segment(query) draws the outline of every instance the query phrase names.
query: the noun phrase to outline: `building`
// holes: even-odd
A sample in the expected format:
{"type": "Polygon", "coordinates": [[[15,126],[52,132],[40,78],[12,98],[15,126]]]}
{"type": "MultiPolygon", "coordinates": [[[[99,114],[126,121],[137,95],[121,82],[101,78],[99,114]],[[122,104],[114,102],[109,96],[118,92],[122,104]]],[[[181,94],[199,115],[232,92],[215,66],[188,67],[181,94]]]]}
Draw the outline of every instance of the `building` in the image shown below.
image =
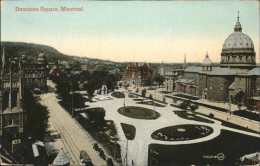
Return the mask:
{"type": "Polygon", "coordinates": [[[11,141],[20,138],[24,131],[24,111],[22,107],[22,103],[23,97],[22,99],[23,85],[22,87],[23,82],[23,78],[21,62],[17,60],[8,62],[4,50],[2,58],[1,71],[1,79],[0,86],[1,84],[0,99],[0,136],[4,137],[3,141],[7,141],[2,143],[7,145],[9,145],[11,141]]]}
{"type": "Polygon", "coordinates": [[[25,58],[25,57],[23,54],[21,61],[22,59],[22,64],[21,62],[22,67],[24,86],[33,90],[38,90],[44,92],[48,91],[47,90],[47,64],[45,60],[44,59],[44,54],[42,53],[40,53],[37,59],[30,60],[25,58]]]}
{"type": "Polygon", "coordinates": [[[149,67],[146,63],[140,64],[142,63],[130,63],[126,70],[126,81],[129,86],[145,86],[149,85],[151,78],[153,74],[153,71],[150,66],[149,67]]]}
{"type": "Polygon", "coordinates": [[[177,92],[184,93],[196,96],[213,101],[224,102],[228,102],[233,101],[234,96],[239,92],[243,91],[246,97],[250,97],[257,92],[257,89],[260,85],[260,80],[259,76],[260,72],[260,68],[256,68],[255,53],[254,46],[253,42],[249,36],[242,32],[242,27],[239,21],[239,15],[234,30],[234,32],[230,35],[229,35],[223,44],[222,49],[220,66],[216,67],[212,67],[212,63],[207,52],[205,58],[200,66],[193,66],[187,67],[184,71],[184,75],[177,80],[177,92]]]}
{"type": "Polygon", "coordinates": [[[165,70],[165,87],[166,91],[171,92],[175,91],[176,89],[176,83],[178,79],[182,76],[183,76],[184,69],[181,67],[177,67],[173,68],[170,68],[169,70],[169,68],[165,70]]]}
{"type": "Polygon", "coordinates": [[[0,66],[0,102],[0,136],[3,141],[8,141],[5,143],[9,143],[13,140],[18,139],[22,137],[24,132],[24,123],[26,119],[25,115],[25,111],[22,104],[23,102],[23,96],[24,88],[29,88],[33,90],[37,89],[43,91],[47,90],[47,83],[46,64],[42,52],[37,59],[33,60],[27,60],[23,55],[20,59],[16,58],[12,59],[7,57],[5,53],[5,49],[3,49],[2,60],[0,66]]]}

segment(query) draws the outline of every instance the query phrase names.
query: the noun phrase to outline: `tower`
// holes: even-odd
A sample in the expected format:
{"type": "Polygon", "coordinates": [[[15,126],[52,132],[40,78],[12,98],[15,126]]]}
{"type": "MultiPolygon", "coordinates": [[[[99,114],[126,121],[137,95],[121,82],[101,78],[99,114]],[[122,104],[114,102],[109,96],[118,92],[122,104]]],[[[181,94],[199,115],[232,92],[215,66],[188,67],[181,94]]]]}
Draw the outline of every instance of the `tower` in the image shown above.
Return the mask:
{"type": "Polygon", "coordinates": [[[10,145],[11,141],[17,139],[21,137],[23,133],[24,127],[23,121],[24,113],[22,106],[22,81],[21,66],[19,61],[11,61],[10,58],[7,62],[5,55],[5,50],[3,50],[2,62],[1,75],[1,79],[0,86],[1,84],[0,98],[1,102],[0,107],[0,137],[2,137],[3,143],[3,145],[10,145]]]}

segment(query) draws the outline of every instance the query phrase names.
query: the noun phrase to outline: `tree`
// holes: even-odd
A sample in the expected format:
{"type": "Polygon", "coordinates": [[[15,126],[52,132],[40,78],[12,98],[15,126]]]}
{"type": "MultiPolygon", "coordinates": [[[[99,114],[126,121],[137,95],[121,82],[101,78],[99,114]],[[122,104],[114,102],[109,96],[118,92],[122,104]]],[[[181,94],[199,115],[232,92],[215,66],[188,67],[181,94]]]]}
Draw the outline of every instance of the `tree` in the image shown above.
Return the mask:
{"type": "Polygon", "coordinates": [[[145,97],[146,95],[146,89],[143,89],[141,93],[142,93],[142,97],[145,97]]]}
{"type": "Polygon", "coordinates": [[[234,104],[238,106],[238,107],[240,111],[243,104],[244,96],[244,92],[243,91],[239,91],[234,97],[234,101],[233,99],[234,104]]]}
{"type": "Polygon", "coordinates": [[[159,88],[161,84],[162,85],[165,79],[164,76],[161,75],[157,73],[153,76],[152,81],[153,82],[155,82],[159,84],[159,88]]]}
{"type": "Polygon", "coordinates": [[[252,111],[255,110],[255,100],[252,98],[249,98],[245,99],[245,106],[248,108],[246,109],[252,111]]]}
{"type": "Polygon", "coordinates": [[[91,101],[94,96],[95,89],[95,85],[94,82],[91,82],[84,84],[84,88],[87,92],[89,100],[91,101]]]}
{"type": "Polygon", "coordinates": [[[76,108],[81,108],[85,106],[84,102],[85,104],[85,100],[82,94],[78,93],[74,93],[72,94],[73,96],[73,107],[76,108]]]}
{"type": "Polygon", "coordinates": [[[89,121],[93,121],[94,124],[92,124],[98,127],[102,127],[106,125],[105,118],[105,110],[103,108],[97,107],[99,108],[93,108],[88,110],[87,112],[89,119],[89,121]]]}
{"type": "Polygon", "coordinates": [[[214,114],[212,113],[210,113],[209,116],[209,118],[214,118],[214,114]]]}
{"type": "Polygon", "coordinates": [[[39,97],[35,97],[29,89],[25,89],[23,105],[24,105],[24,109],[26,110],[27,114],[27,121],[25,125],[26,133],[30,136],[43,141],[44,138],[47,133],[49,125],[48,126],[49,118],[49,112],[47,108],[39,103],[40,99],[39,97]]]}
{"type": "Polygon", "coordinates": [[[190,103],[189,107],[191,111],[196,111],[194,110],[198,109],[198,105],[195,104],[191,105],[190,103]]]}

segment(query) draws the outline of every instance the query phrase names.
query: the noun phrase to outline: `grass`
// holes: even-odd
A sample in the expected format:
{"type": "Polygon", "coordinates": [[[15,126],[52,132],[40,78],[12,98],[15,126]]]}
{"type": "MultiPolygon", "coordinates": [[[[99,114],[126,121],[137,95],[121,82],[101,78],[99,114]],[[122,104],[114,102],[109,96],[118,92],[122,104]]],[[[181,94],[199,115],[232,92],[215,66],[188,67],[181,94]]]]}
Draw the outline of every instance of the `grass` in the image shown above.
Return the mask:
{"type": "Polygon", "coordinates": [[[144,99],[133,99],[133,101],[142,101],[146,99],[144,99]]]}
{"type": "Polygon", "coordinates": [[[260,151],[260,139],[258,138],[245,135],[229,131],[223,130],[219,136],[211,140],[199,143],[191,144],[173,145],[169,145],[149,144],[149,151],[148,160],[149,165],[209,165],[239,165],[239,158],[244,155],[260,151]],[[219,160],[215,158],[206,158],[207,155],[212,156],[219,154],[219,153],[223,153],[225,157],[224,160],[219,160]]]}
{"type": "Polygon", "coordinates": [[[200,98],[193,96],[191,96],[183,94],[177,94],[173,96],[176,96],[188,99],[193,100],[198,100],[200,98]]]}
{"type": "Polygon", "coordinates": [[[122,128],[124,132],[125,136],[128,140],[134,140],[136,133],[136,128],[132,125],[127,124],[123,123],[121,123],[122,128]]]}
{"type": "Polygon", "coordinates": [[[213,129],[210,127],[202,125],[176,125],[178,126],[173,126],[167,127],[157,130],[154,132],[153,132],[151,136],[153,139],[167,141],[174,141],[189,140],[201,138],[209,135],[213,133],[213,129]],[[178,131],[181,129],[183,131],[178,131]]]}
{"type": "Polygon", "coordinates": [[[193,112],[190,114],[191,113],[187,113],[187,111],[172,111],[180,117],[184,119],[190,120],[194,120],[196,121],[210,123],[214,123],[214,121],[209,120],[196,115],[197,114],[193,112]]]}
{"type": "Polygon", "coordinates": [[[239,110],[241,111],[234,111],[234,113],[232,114],[236,115],[246,118],[256,121],[260,122],[259,114],[258,114],[251,112],[243,110],[239,110]]]}
{"type": "Polygon", "coordinates": [[[118,92],[114,92],[110,95],[116,98],[125,98],[125,97],[124,93],[118,92]]]}
{"type": "Polygon", "coordinates": [[[122,107],[118,109],[118,112],[123,115],[131,118],[140,119],[156,119],[160,117],[160,114],[157,112],[153,110],[142,107],[130,106],[125,106],[127,107],[122,107]]]}
{"type": "Polygon", "coordinates": [[[138,104],[142,104],[155,106],[160,107],[165,107],[165,105],[159,104],[153,101],[144,101],[146,102],[142,101],[140,102],[135,102],[138,104]]]}

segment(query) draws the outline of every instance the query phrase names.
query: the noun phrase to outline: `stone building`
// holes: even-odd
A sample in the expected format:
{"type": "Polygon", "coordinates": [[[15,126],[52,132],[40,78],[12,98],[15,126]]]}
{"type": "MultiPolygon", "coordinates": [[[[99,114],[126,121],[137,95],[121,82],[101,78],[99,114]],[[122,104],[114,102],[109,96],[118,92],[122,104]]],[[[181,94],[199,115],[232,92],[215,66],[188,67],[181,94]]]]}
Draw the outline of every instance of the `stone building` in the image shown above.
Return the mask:
{"type": "Polygon", "coordinates": [[[42,53],[40,53],[37,59],[30,60],[25,58],[25,56],[22,56],[22,64],[21,62],[22,67],[24,82],[24,87],[27,87],[33,90],[39,90],[43,92],[47,91],[47,65],[45,60],[44,59],[44,54],[42,53]]]}
{"type": "Polygon", "coordinates": [[[259,76],[260,72],[260,68],[256,67],[255,54],[254,46],[253,42],[249,36],[242,32],[242,27],[239,21],[239,16],[233,32],[233,33],[227,37],[222,47],[221,58],[220,66],[214,68],[210,59],[208,53],[200,66],[195,66],[187,67],[184,71],[184,76],[179,78],[177,81],[177,92],[185,93],[191,95],[197,96],[203,98],[213,101],[223,102],[227,102],[232,101],[234,97],[239,91],[243,91],[245,93],[245,97],[253,96],[259,89],[256,88],[260,87],[260,80],[259,76]]]}
{"type": "Polygon", "coordinates": [[[176,83],[178,79],[182,76],[183,76],[184,69],[180,67],[175,67],[177,68],[167,68],[165,71],[165,87],[166,91],[167,91],[171,92],[176,90],[176,83]]]}
{"type": "Polygon", "coordinates": [[[47,81],[46,64],[42,54],[40,54],[38,58],[34,60],[27,60],[24,55],[20,58],[16,58],[12,59],[7,57],[5,53],[5,49],[3,49],[2,60],[0,64],[0,136],[4,140],[12,140],[16,139],[21,138],[24,132],[24,123],[26,119],[25,112],[23,109],[23,96],[24,88],[29,88],[32,90],[38,89],[42,91],[47,90],[47,81]]]}
{"type": "Polygon", "coordinates": [[[129,86],[146,86],[148,85],[153,73],[153,71],[150,66],[149,67],[146,63],[140,64],[142,63],[130,63],[126,70],[126,81],[129,86]]]}
{"type": "Polygon", "coordinates": [[[5,52],[3,52],[1,68],[1,76],[0,83],[1,87],[0,96],[0,136],[2,136],[6,139],[3,140],[13,140],[18,138],[23,134],[24,124],[24,111],[22,107],[22,94],[23,90],[22,86],[23,82],[23,77],[22,72],[21,61],[13,60],[15,61],[8,61],[6,58],[5,52]]]}

